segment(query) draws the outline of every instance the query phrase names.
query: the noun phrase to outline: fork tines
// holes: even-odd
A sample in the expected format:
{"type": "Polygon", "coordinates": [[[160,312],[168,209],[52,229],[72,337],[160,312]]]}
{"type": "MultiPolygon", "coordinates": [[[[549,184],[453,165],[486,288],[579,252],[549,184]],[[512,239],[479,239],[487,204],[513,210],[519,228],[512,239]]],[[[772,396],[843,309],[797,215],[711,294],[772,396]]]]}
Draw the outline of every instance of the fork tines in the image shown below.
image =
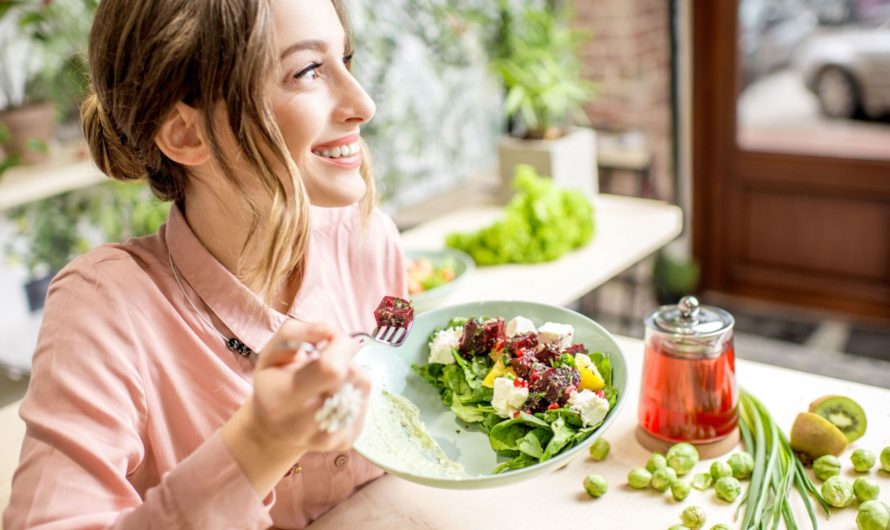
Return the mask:
{"type": "Polygon", "coordinates": [[[400,344],[404,339],[408,333],[409,327],[395,326],[386,326],[382,327],[378,326],[373,333],[374,338],[379,341],[391,344],[400,344]]]}

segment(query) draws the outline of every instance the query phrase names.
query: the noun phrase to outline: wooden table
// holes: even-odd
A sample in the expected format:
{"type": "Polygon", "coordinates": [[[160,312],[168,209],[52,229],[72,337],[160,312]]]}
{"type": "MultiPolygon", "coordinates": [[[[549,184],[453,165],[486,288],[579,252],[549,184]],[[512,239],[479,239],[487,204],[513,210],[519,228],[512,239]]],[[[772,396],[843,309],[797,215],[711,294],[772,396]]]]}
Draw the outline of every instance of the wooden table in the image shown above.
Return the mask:
{"type": "MultiPolygon", "coordinates": [[[[310,526],[312,530],[355,528],[367,529],[543,529],[664,530],[679,523],[679,513],[687,506],[700,505],[708,515],[706,529],[721,521],[737,529],[740,521],[732,524],[734,506],[715,499],[713,489],[703,492],[694,490],[684,502],[677,502],[667,493],[631,490],[626,484],[626,475],[631,468],[645,465],[649,453],[639,445],[634,436],[643,344],[635,339],[616,337],[627,359],[629,374],[629,385],[626,402],[617,419],[605,434],[612,447],[611,454],[604,462],[597,463],[581,455],[562,469],[515,485],[485,490],[463,491],[436,489],[411,483],[391,476],[386,476],[368,485],[310,526]],[[599,499],[590,499],[582,488],[582,480],[588,473],[600,473],[608,479],[609,492],[599,499]]],[[[869,426],[866,434],[842,455],[843,475],[852,481],[856,476],[849,461],[852,448],[865,447],[877,452],[890,444],[890,390],[837,380],[741,360],[737,365],[738,383],[764,402],[779,425],[787,432],[798,412],[806,409],[809,402],[824,394],[844,394],[855,398],[868,413],[869,426]]],[[[834,511],[830,521],[820,514],[820,529],[855,530],[856,507],[834,511]]],[[[881,485],[881,500],[890,501],[890,474],[873,470],[869,475],[881,485]]],[[[799,502],[794,508],[800,528],[810,528],[802,506],[799,502]]],[[[711,461],[701,461],[692,473],[706,471],[711,461]]]]}
{"type": "MultiPolygon", "coordinates": [[[[638,262],[680,235],[683,224],[681,208],[658,201],[600,194],[594,201],[596,225],[596,235],[590,244],[553,262],[531,265],[506,265],[478,268],[459,289],[439,302],[441,306],[484,300],[522,300],[564,306],[570,304],[600,285],[638,262]]],[[[406,231],[401,235],[405,249],[429,250],[443,248],[446,234],[458,231],[472,231],[489,224],[502,215],[502,207],[476,207],[454,211],[406,231]]]]}

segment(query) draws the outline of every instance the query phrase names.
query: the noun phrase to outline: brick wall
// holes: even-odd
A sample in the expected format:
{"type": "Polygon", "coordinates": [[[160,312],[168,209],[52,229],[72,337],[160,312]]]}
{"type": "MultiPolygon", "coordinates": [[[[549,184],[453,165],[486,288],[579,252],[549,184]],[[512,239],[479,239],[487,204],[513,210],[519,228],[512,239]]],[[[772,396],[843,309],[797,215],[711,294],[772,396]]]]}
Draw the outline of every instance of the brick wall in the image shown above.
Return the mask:
{"type": "MultiPolygon", "coordinates": [[[[652,172],[655,197],[667,200],[675,200],[675,194],[672,164],[670,62],[670,9],[668,0],[572,0],[575,27],[591,32],[591,39],[584,45],[582,57],[585,76],[599,85],[598,96],[586,108],[592,126],[599,130],[620,132],[637,129],[643,133],[654,155],[652,172]]],[[[616,178],[616,183],[620,185],[621,179],[616,178]]]]}

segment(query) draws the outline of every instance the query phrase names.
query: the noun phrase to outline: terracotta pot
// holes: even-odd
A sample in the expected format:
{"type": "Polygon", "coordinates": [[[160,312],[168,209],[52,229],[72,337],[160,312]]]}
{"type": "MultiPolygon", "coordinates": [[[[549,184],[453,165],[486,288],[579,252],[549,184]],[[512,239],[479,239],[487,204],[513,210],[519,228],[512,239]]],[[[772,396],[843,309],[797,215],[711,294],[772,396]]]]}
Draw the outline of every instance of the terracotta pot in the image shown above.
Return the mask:
{"type": "Polygon", "coordinates": [[[46,160],[49,155],[45,152],[28,148],[28,142],[35,140],[41,142],[48,147],[53,140],[55,131],[54,108],[52,102],[41,102],[4,110],[0,114],[0,121],[9,129],[10,139],[2,147],[7,154],[19,154],[23,163],[38,163],[46,160]]]}

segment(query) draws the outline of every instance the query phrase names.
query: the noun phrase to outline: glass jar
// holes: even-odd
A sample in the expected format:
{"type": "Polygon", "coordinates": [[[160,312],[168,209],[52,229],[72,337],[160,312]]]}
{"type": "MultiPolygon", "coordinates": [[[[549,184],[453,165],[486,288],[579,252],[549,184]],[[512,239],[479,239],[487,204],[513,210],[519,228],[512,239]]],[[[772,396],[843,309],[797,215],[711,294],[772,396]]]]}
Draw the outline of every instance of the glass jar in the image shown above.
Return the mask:
{"type": "Polygon", "coordinates": [[[694,296],[686,296],[676,305],[662,306],[645,317],[645,349],[638,416],[640,426],[646,433],[666,442],[687,442],[705,444],[718,441],[736,432],[738,417],[738,392],[735,374],[733,336],[734,318],[725,310],[711,306],[701,306],[694,296]]]}

